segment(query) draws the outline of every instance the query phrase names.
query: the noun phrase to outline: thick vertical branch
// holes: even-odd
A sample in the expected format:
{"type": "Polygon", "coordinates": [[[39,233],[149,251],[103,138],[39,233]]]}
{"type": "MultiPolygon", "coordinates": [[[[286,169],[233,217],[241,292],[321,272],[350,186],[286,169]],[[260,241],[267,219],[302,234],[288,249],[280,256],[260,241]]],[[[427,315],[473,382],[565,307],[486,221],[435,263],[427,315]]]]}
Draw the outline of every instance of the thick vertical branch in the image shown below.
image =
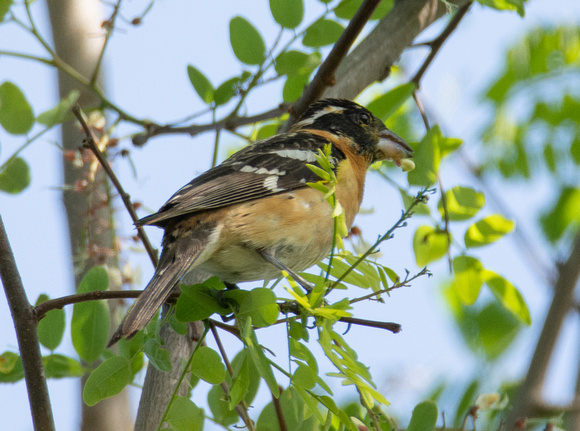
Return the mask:
{"type": "Polygon", "coordinates": [[[541,404],[543,384],[553,352],[567,314],[574,305],[574,291],[580,276],[580,233],[578,233],[573,243],[571,252],[566,261],[558,268],[558,276],[554,288],[554,295],[532,358],[526,377],[517,394],[514,407],[508,421],[508,430],[520,418],[529,416],[533,411],[536,405],[541,404]]]}
{"type": "MultiPolygon", "coordinates": [[[[160,335],[165,344],[165,348],[169,351],[172,368],[170,372],[162,372],[157,369],[149,363],[146,375],[136,420],[134,431],[157,431],[160,425],[182,372],[182,364],[192,353],[198,340],[203,332],[202,322],[195,322],[189,327],[188,336],[176,334],[167,322],[161,329],[160,335]]],[[[208,278],[208,274],[198,271],[194,271],[186,276],[185,284],[193,284],[202,282],[208,278]]],[[[189,378],[185,378],[178,392],[178,396],[186,396],[189,390],[189,378]]],[[[163,314],[168,310],[164,308],[163,314]]]]}
{"type": "MultiPolygon", "coordinates": [[[[76,286],[88,269],[95,265],[107,264],[113,267],[117,266],[114,229],[111,225],[113,217],[107,180],[100,169],[93,180],[89,174],[90,162],[80,168],[63,161],[64,183],[63,196],[67,219],[76,286]],[[75,190],[75,184],[82,184],[89,179],[89,185],[81,192],[75,190]]],[[[105,31],[101,29],[103,18],[103,2],[99,0],[52,0],[47,2],[56,54],[69,66],[89,81],[93,76],[98,82],[102,79],[94,73],[99,65],[105,37],[105,31]]],[[[82,430],[117,431],[133,429],[130,417],[127,390],[116,396],[105,400],[90,408],[82,402],[82,430]]],[[[95,94],[68,75],[60,71],[58,76],[60,98],[65,97],[72,90],[80,91],[79,103],[84,109],[98,106],[102,103],[95,94]]],[[[73,120],[62,124],[62,145],[65,150],[77,150],[85,136],[73,120]]]]}
{"type": "Polygon", "coordinates": [[[10,309],[16,332],[28,394],[32,417],[35,431],[51,431],[55,429],[51,406],[37,333],[37,320],[34,314],[33,307],[27,299],[3,223],[0,216],[0,275],[10,309]]]}
{"type": "Polygon", "coordinates": [[[323,97],[339,97],[353,99],[372,83],[386,79],[390,73],[390,69],[402,53],[422,31],[439,18],[448,12],[448,4],[464,4],[465,1],[458,0],[446,4],[438,0],[407,0],[403,1],[396,1],[394,7],[389,13],[358,46],[354,48],[342,63],[336,73],[336,85],[328,88],[323,97]]]}

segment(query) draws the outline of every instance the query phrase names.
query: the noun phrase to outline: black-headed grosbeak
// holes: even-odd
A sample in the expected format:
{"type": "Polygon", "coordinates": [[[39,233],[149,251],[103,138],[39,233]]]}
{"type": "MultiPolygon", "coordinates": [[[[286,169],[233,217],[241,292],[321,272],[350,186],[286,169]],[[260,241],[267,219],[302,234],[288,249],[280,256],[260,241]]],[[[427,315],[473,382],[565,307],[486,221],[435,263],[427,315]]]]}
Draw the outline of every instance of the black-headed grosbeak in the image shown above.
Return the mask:
{"type": "Polygon", "coordinates": [[[235,153],[220,165],[207,171],[177,191],[157,212],[138,221],[137,226],[154,225],[164,229],[163,250],[154,275],[111,339],[110,345],[123,337],[131,337],[147,324],[186,273],[196,268],[220,277],[226,284],[281,277],[281,268],[294,276],[326,257],[331,250],[334,233],[333,209],[320,191],[306,185],[321,179],[305,165],[318,163],[315,154],[327,144],[331,145],[331,161],[336,174],[335,195],[345,212],[346,224],[350,228],[361,204],[367,168],[377,160],[393,160],[398,164],[404,159],[412,157],[412,150],[402,139],[386,128],[382,121],[365,108],[349,100],[327,99],[312,104],[290,131],[252,144],[235,153]]]}

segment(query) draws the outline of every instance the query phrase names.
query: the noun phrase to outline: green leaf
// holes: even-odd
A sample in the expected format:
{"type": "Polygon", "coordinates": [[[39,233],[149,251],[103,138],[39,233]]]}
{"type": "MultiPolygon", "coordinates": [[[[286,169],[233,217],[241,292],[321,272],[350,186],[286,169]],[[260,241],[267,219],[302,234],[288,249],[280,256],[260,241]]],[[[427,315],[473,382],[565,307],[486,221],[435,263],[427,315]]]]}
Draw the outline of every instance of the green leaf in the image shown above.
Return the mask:
{"type": "Polygon", "coordinates": [[[476,0],[481,4],[499,10],[503,10],[516,11],[522,18],[525,15],[524,4],[523,4],[525,0],[476,0]]]}
{"type": "Polygon", "coordinates": [[[0,23],[2,22],[5,16],[8,12],[10,8],[13,3],[13,0],[0,0],[0,23]]]}
{"type": "Polygon", "coordinates": [[[232,18],[229,25],[230,35],[230,43],[235,55],[242,63],[250,65],[256,65],[261,64],[265,57],[266,49],[265,44],[258,30],[247,20],[239,16],[232,18]]]}
{"type": "Polygon", "coordinates": [[[143,352],[146,340],[149,339],[142,330],[129,340],[125,339],[119,340],[118,344],[119,355],[124,357],[130,361],[131,365],[131,370],[134,375],[140,371],[146,363],[144,359],[145,355],[143,352]]]}
{"type": "Polygon", "coordinates": [[[207,77],[199,70],[192,65],[188,65],[187,70],[188,76],[192,85],[197,93],[204,103],[211,104],[214,98],[214,90],[213,86],[207,77]]]}
{"type": "Polygon", "coordinates": [[[413,159],[416,168],[408,173],[407,178],[410,185],[428,187],[436,182],[441,158],[440,144],[443,139],[439,126],[435,124],[427,133],[415,149],[415,155],[413,159]]]}
{"type": "Polygon", "coordinates": [[[251,360],[259,374],[266,382],[274,397],[279,397],[279,386],[273,373],[271,365],[258,342],[255,332],[252,326],[251,318],[244,321],[240,319],[239,323],[242,341],[244,342],[248,356],[251,360]]]}
{"type": "Polygon", "coordinates": [[[108,288],[109,280],[107,271],[104,267],[100,266],[95,266],[88,271],[85,275],[81,281],[77,290],[77,294],[92,292],[97,291],[106,291],[108,288]]]}
{"type": "Polygon", "coordinates": [[[54,107],[38,115],[36,121],[40,124],[42,124],[48,127],[51,127],[64,121],[66,117],[70,114],[70,110],[72,106],[76,103],[81,93],[77,90],[72,90],[68,95],[68,96],[59,101],[59,103],[54,107]]]}
{"type": "Polygon", "coordinates": [[[15,368],[20,360],[20,356],[17,353],[9,351],[4,351],[0,356],[0,374],[8,374],[12,372],[15,368]]]}
{"type": "Polygon", "coordinates": [[[519,332],[521,325],[518,320],[513,314],[496,302],[489,302],[477,315],[478,338],[477,343],[480,347],[488,360],[496,360],[511,345],[519,332]]]}
{"type": "Polygon", "coordinates": [[[0,190],[12,194],[16,194],[21,192],[28,187],[31,181],[30,169],[26,161],[19,157],[16,157],[11,159],[4,165],[0,171],[0,190]]]}
{"type": "Polygon", "coordinates": [[[544,235],[553,243],[559,240],[569,228],[576,229],[580,224],[580,188],[564,187],[561,191],[557,201],[551,209],[540,217],[540,222],[544,235]]]}
{"type": "Polygon", "coordinates": [[[513,221],[505,219],[502,215],[498,214],[488,216],[467,228],[464,238],[466,247],[479,247],[487,245],[496,241],[511,231],[515,228],[515,224],[513,221]]]}
{"type": "Polygon", "coordinates": [[[256,135],[256,140],[262,140],[270,137],[276,135],[280,125],[279,123],[269,123],[271,124],[266,124],[260,127],[256,135]]]}
{"type": "MultiPolygon", "coordinates": [[[[55,309],[47,312],[45,316],[39,321],[37,330],[40,343],[49,350],[55,350],[60,344],[63,338],[66,324],[65,319],[65,313],[64,309],[55,309]]],[[[50,298],[45,294],[41,294],[37,300],[35,305],[38,305],[48,300],[50,298]]]]}
{"type": "Polygon", "coordinates": [[[276,296],[269,288],[256,288],[251,291],[249,295],[246,296],[240,306],[238,313],[241,318],[251,317],[254,327],[263,327],[272,325],[277,321],[280,309],[276,301],[276,296]]]}
{"type": "Polygon", "coordinates": [[[418,228],[415,232],[413,240],[413,248],[417,265],[421,268],[431,262],[438,260],[446,254],[450,244],[450,240],[445,232],[436,229],[431,226],[423,225],[418,228]]]}
{"type": "MultiPolygon", "coordinates": [[[[91,362],[99,358],[107,343],[110,320],[109,310],[105,301],[90,301],[74,304],[71,325],[71,333],[73,345],[80,357],[87,362],[91,362]]],[[[102,291],[106,290],[108,286],[108,276],[106,270],[102,267],[93,267],[87,273],[79,285],[77,293],[85,293],[99,290],[102,291]]]]}
{"type": "Polygon", "coordinates": [[[246,380],[246,378],[241,375],[246,372],[248,381],[247,385],[244,383],[245,390],[241,394],[243,398],[248,405],[252,404],[257,394],[261,381],[260,375],[253,363],[248,356],[246,350],[242,349],[233,359],[232,364],[234,371],[233,381],[231,385],[232,389],[230,393],[233,401],[236,389],[237,382],[240,378],[246,380]]]}
{"type": "Polygon", "coordinates": [[[294,75],[288,77],[284,83],[283,92],[283,100],[288,103],[293,102],[299,99],[308,83],[309,83],[310,75],[294,75]]]}
{"type": "Polygon", "coordinates": [[[271,12],[276,22],[285,28],[293,29],[299,26],[303,19],[304,15],[304,7],[303,0],[270,0],[269,3],[271,12]]]}
{"type": "Polygon", "coordinates": [[[214,420],[219,424],[226,426],[232,425],[238,422],[239,418],[235,410],[230,408],[227,399],[227,397],[220,385],[214,385],[210,390],[207,397],[207,401],[214,420]]]}
{"type": "Polygon", "coordinates": [[[0,124],[8,133],[16,135],[28,133],[34,124],[34,116],[32,108],[21,90],[13,83],[6,81],[0,87],[0,124]]]}
{"type": "Polygon", "coordinates": [[[438,415],[438,409],[436,404],[432,401],[425,401],[420,403],[414,408],[410,422],[407,431],[431,431],[435,429],[438,415]]]}
{"type": "MultiPolygon", "coordinates": [[[[466,220],[476,215],[485,204],[485,198],[484,194],[468,187],[457,186],[446,191],[445,194],[447,209],[447,213],[449,220],[456,221],[466,220]]],[[[442,217],[445,217],[442,198],[440,199],[437,206],[442,217]]]]}
{"type": "Polygon", "coordinates": [[[445,157],[457,150],[461,146],[463,142],[460,138],[455,138],[443,137],[439,143],[440,149],[441,158],[445,157]]]}
{"type": "Polygon", "coordinates": [[[386,93],[380,96],[368,104],[367,108],[379,118],[384,121],[388,118],[404,104],[412,95],[416,88],[415,83],[405,83],[390,90],[386,93]]]}
{"type": "MultiPolygon", "coordinates": [[[[335,9],[334,12],[337,17],[343,19],[351,20],[354,16],[356,12],[362,4],[363,0],[342,0],[339,4],[335,9]]],[[[390,11],[393,5],[394,0],[384,0],[379,3],[376,9],[371,16],[370,20],[374,20],[381,19],[390,11]]]]}
{"type": "Polygon", "coordinates": [[[467,386],[461,398],[457,408],[454,422],[458,428],[459,427],[468,411],[469,408],[474,404],[479,386],[479,380],[476,378],[467,386]]]}
{"type": "Polygon", "coordinates": [[[179,431],[202,431],[205,418],[204,410],[196,405],[193,401],[185,397],[177,397],[172,400],[170,408],[166,418],[167,423],[170,425],[172,430],[179,431]]]}
{"type": "Polygon", "coordinates": [[[154,338],[149,338],[146,342],[143,348],[145,353],[149,360],[152,365],[158,370],[162,372],[167,372],[171,371],[172,367],[169,351],[161,346],[158,340],[154,338]]]}
{"type": "Polygon", "coordinates": [[[520,320],[528,325],[531,325],[531,319],[528,307],[527,306],[523,297],[517,288],[504,278],[493,272],[486,270],[484,274],[485,282],[492,292],[503,306],[520,320]]]}
{"type": "MultiPolygon", "coordinates": [[[[305,431],[319,429],[314,427],[310,423],[310,427],[305,423],[308,419],[313,420],[312,416],[306,418],[307,409],[303,400],[295,388],[289,387],[283,391],[278,400],[288,430],[305,431]]],[[[271,402],[263,408],[256,425],[257,431],[275,430],[279,430],[279,421],[273,403],[271,402]]]]}
{"type": "Polygon", "coordinates": [[[320,64],[321,58],[321,54],[318,52],[314,52],[310,54],[307,54],[303,52],[294,50],[290,50],[281,53],[276,59],[275,69],[278,74],[291,76],[296,75],[309,75],[320,64]]]}
{"type": "Polygon", "coordinates": [[[198,284],[190,286],[182,286],[182,293],[179,298],[176,305],[176,316],[178,320],[186,322],[202,320],[206,319],[214,313],[218,313],[222,315],[226,315],[230,313],[230,309],[222,306],[221,298],[222,294],[220,290],[209,287],[205,284],[198,284]]]}
{"type": "Polygon", "coordinates": [[[125,358],[121,356],[112,356],[101,364],[91,373],[86,382],[83,391],[83,400],[87,405],[92,406],[96,404],[103,399],[116,395],[122,391],[131,381],[133,376],[129,361],[125,358]]]}
{"type": "Polygon", "coordinates": [[[550,172],[555,173],[557,169],[558,165],[557,155],[555,151],[553,146],[549,142],[545,144],[543,154],[546,165],[550,172]]]}
{"type": "Polygon", "coordinates": [[[55,379],[73,377],[80,377],[84,375],[85,371],[81,364],[75,359],[59,354],[51,354],[43,357],[43,361],[46,377],[55,379]]]}
{"type": "Polygon", "coordinates": [[[191,369],[192,374],[211,384],[217,384],[223,382],[225,378],[225,367],[219,354],[214,350],[205,346],[200,346],[194,354],[191,369]]]}
{"type": "Polygon", "coordinates": [[[577,165],[580,165],[580,129],[577,129],[570,147],[570,154],[574,163],[577,165]]]}
{"type": "Polygon", "coordinates": [[[8,351],[4,351],[0,356],[0,383],[14,383],[23,379],[24,377],[24,373],[20,356],[16,353],[8,351]]]}
{"type": "Polygon", "coordinates": [[[307,390],[314,388],[316,381],[318,377],[316,371],[310,367],[304,364],[300,364],[294,373],[292,377],[292,381],[295,385],[307,390]]]}
{"type": "Polygon", "coordinates": [[[230,101],[236,94],[238,90],[241,81],[240,77],[234,77],[227,80],[218,86],[214,93],[214,101],[217,106],[223,105],[230,101]]]}
{"type": "Polygon", "coordinates": [[[338,22],[326,19],[320,19],[315,22],[309,27],[306,30],[302,42],[304,46],[311,47],[320,47],[334,44],[339,38],[344,30],[344,27],[340,24],[338,22]]]}
{"type": "Polygon", "coordinates": [[[457,295],[463,304],[468,305],[474,304],[478,297],[483,283],[483,267],[480,261],[474,257],[466,256],[458,256],[453,259],[452,263],[454,276],[452,283],[452,287],[456,290],[457,295]]]}
{"type": "Polygon", "coordinates": [[[89,363],[99,358],[106,346],[108,338],[108,332],[110,324],[110,320],[109,311],[105,301],[92,301],[74,304],[71,325],[71,333],[73,345],[76,351],[81,358],[89,363]]]}

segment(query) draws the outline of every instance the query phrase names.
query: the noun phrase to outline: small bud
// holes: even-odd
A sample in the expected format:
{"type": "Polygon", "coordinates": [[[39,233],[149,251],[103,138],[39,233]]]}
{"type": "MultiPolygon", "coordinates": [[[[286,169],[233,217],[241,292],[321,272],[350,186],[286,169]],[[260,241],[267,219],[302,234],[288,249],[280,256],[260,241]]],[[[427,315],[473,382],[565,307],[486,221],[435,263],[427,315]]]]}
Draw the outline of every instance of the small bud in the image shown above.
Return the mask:
{"type": "Polygon", "coordinates": [[[74,162],[76,158],[76,151],[74,150],[66,150],[62,152],[64,153],[63,154],[65,161],[70,162],[74,162]]]}
{"type": "Polygon", "coordinates": [[[408,159],[402,159],[401,162],[401,167],[403,171],[403,172],[407,172],[411,171],[415,169],[415,164],[412,160],[408,159]]]}
{"type": "Polygon", "coordinates": [[[142,19],[140,17],[136,17],[132,19],[131,23],[133,26],[137,26],[141,24],[142,23],[142,19]]]}
{"type": "Polygon", "coordinates": [[[76,180],[74,186],[74,191],[76,192],[80,192],[84,190],[87,186],[88,185],[88,181],[84,179],[80,180],[76,180]]]}
{"type": "Polygon", "coordinates": [[[352,422],[357,428],[360,431],[370,431],[368,427],[356,417],[351,416],[350,418],[352,422]]]}
{"type": "Polygon", "coordinates": [[[492,393],[488,394],[480,394],[475,401],[475,405],[478,409],[482,410],[486,410],[491,408],[495,406],[500,399],[500,395],[497,393],[492,393]]]}

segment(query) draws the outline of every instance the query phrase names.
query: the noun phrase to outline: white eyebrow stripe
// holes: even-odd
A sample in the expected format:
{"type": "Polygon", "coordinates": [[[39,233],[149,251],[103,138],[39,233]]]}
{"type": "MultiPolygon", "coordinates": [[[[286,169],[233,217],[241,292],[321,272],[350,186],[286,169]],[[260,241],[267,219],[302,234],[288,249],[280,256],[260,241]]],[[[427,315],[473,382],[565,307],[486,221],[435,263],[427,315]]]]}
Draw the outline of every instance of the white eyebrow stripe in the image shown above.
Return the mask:
{"type": "Polygon", "coordinates": [[[276,175],[272,175],[267,177],[264,181],[263,186],[272,192],[276,193],[279,192],[284,191],[285,189],[277,187],[277,183],[279,178],[280,177],[276,175]]]}
{"type": "Polygon", "coordinates": [[[281,150],[272,150],[271,153],[276,154],[280,156],[297,160],[311,162],[315,162],[316,160],[315,153],[311,151],[307,150],[293,149],[283,149],[281,150]]]}
{"type": "Polygon", "coordinates": [[[345,108],[332,105],[330,105],[318,111],[309,117],[304,119],[293,126],[293,128],[300,128],[307,125],[314,124],[315,120],[325,115],[332,113],[337,113],[345,111],[345,108]]]}

